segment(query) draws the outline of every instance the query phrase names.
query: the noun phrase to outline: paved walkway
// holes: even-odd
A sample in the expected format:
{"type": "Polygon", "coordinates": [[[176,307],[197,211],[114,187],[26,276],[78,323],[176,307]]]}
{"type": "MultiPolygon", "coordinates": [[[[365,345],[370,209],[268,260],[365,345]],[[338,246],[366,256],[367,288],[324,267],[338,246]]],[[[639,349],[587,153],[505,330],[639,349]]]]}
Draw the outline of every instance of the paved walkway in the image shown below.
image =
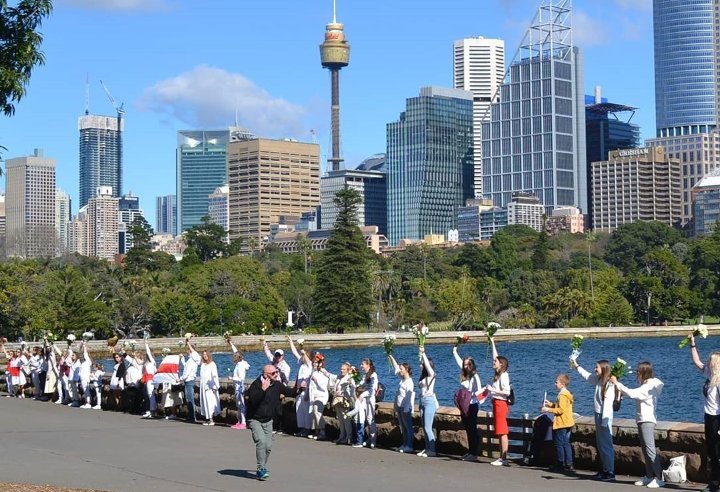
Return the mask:
{"type": "Polygon", "coordinates": [[[254,448],[249,431],[236,431],[222,426],[208,427],[169,421],[148,421],[118,413],[62,407],[54,404],[1,397],[0,402],[0,439],[2,454],[0,461],[0,476],[3,482],[21,482],[118,491],[163,491],[167,492],[285,490],[296,492],[351,491],[433,491],[495,488],[504,492],[535,490],[572,491],[639,491],[632,484],[636,477],[618,477],[618,484],[592,482],[585,471],[571,478],[541,470],[513,465],[508,468],[496,468],[484,463],[468,463],[449,458],[421,458],[385,450],[358,449],[286,436],[276,437],[269,467],[272,476],[267,483],[255,480],[254,448]]]}

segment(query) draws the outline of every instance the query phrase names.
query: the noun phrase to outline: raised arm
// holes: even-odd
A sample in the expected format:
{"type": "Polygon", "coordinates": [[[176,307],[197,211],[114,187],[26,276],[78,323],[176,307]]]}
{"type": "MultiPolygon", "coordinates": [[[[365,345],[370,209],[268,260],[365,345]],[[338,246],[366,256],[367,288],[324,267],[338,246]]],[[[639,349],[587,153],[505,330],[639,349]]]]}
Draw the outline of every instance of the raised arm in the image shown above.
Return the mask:
{"type": "MultiPolygon", "coordinates": [[[[273,354],[270,350],[267,341],[263,340],[263,349],[267,359],[271,362],[273,362],[274,358],[273,354]]],[[[233,349],[235,349],[234,345],[233,344],[233,349]]]]}
{"type": "Polygon", "coordinates": [[[494,338],[490,338],[490,342],[492,346],[493,358],[493,362],[498,356],[498,352],[496,348],[496,344],[495,343],[494,338]]]}
{"type": "Polygon", "coordinates": [[[391,364],[393,368],[394,374],[399,374],[399,366],[393,355],[389,354],[388,355],[388,359],[391,364]]]}
{"type": "Polygon", "coordinates": [[[691,333],[688,338],[690,339],[690,351],[693,364],[701,371],[704,371],[705,365],[701,360],[697,350],[696,341],[694,335],[691,333]]]}
{"type": "Polygon", "coordinates": [[[4,345],[5,344],[1,345],[0,344],[0,348],[1,348],[4,355],[6,359],[10,359],[9,355],[4,345]]]}
{"type": "MultiPolygon", "coordinates": [[[[238,351],[237,347],[233,344],[231,340],[228,340],[228,344],[230,345],[233,354],[237,352],[239,352],[238,351]]],[[[269,349],[268,350],[269,352],[269,349]]]]}
{"type": "Polygon", "coordinates": [[[424,346],[419,347],[419,351],[421,355],[423,367],[424,367],[427,373],[427,378],[432,380],[435,376],[435,372],[430,363],[426,355],[424,346]]]}
{"type": "Polygon", "coordinates": [[[290,335],[289,336],[288,334],[287,339],[289,343],[291,351],[298,362],[300,362],[302,358],[302,356],[298,351],[290,335]]]}
{"type": "Polygon", "coordinates": [[[453,346],[453,356],[456,363],[461,370],[463,367],[463,360],[459,355],[457,350],[457,346],[453,346]]]}
{"type": "Polygon", "coordinates": [[[62,351],[58,348],[56,344],[52,343],[54,344],[51,344],[53,350],[57,355],[62,356],[62,351]]]}
{"type": "Polygon", "coordinates": [[[85,341],[82,342],[83,354],[83,358],[84,360],[89,362],[92,363],[92,359],[90,358],[85,341]]]}
{"type": "Polygon", "coordinates": [[[156,362],[151,351],[147,342],[148,341],[145,341],[145,345],[146,355],[147,360],[153,364],[156,364],[156,362]]]}

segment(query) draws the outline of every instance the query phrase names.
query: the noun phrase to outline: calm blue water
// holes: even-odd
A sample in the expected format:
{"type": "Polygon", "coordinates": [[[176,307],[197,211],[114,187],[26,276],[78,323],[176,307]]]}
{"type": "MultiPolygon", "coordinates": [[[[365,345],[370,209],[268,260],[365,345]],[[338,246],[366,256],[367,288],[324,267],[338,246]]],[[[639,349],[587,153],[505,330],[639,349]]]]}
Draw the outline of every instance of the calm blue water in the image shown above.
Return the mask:
{"type": "MultiPolygon", "coordinates": [[[[677,349],[679,338],[658,338],[585,340],[579,361],[582,366],[592,372],[596,360],[605,358],[612,362],[618,357],[624,358],[634,369],[638,362],[646,360],[652,362],[657,376],[666,384],[657,409],[659,420],[701,422],[703,418],[703,400],[701,391],[704,379],[692,364],[688,349],[677,349]]],[[[557,341],[501,342],[497,344],[499,353],[510,360],[509,374],[516,394],[516,403],[511,409],[511,415],[520,416],[525,412],[535,416],[546,391],[549,399],[555,400],[554,380],[557,373],[564,372],[570,375],[570,390],[575,396],[574,412],[584,415],[592,415],[593,386],[584,381],[576,372],[569,369],[568,358],[571,351],[568,340],[557,341]]],[[[387,386],[386,400],[391,399],[398,379],[391,373],[382,346],[368,348],[336,349],[317,347],[325,356],[328,370],[337,373],[342,362],[347,361],[357,366],[365,356],[374,360],[381,381],[387,386]]],[[[452,347],[448,345],[428,345],[425,352],[434,360],[438,376],[436,392],[442,405],[452,406],[452,396],[459,383],[459,370],[452,356],[452,347]]],[[[483,384],[488,384],[492,377],[491,358],[486,345],[469,343],[458,348],[461,356],[471,356],[475,359],[483,384]]],[[[398,362],[409,362],[413,368],[413,375],[416,382],[419,374],[416,346],[396,346],[394,354],[398,362]]],[[[251,366],[248,378],[256,377],[267,360],[262,351],[245,351],[245,357],[251,366]]],[[[232,371],[231,353],[215,353],[214,357],[221,377],[230,375],[232,371]]],[[[635,406],[633,400],[625,399],[616,417],[635,418],[635,406]]],[[[713,343],[700,340],[700,354],[704,361],[709,355],[713,343]]],[[[624,379],[625,385],[637,387],[635,375],[631,374],[624,379]]],[[[270,349],[283,348],[291,361],[292,355],[286,345],[273,345],[270,349]]],[[[104,366],[109,370],[112,366],[110,360],[104,360],[104,366]]],[[[296,374],[296,365],[291,364],[293,379],[296,374]]],[[[490,408],[487,402],[484,409],[490,408]]]]}

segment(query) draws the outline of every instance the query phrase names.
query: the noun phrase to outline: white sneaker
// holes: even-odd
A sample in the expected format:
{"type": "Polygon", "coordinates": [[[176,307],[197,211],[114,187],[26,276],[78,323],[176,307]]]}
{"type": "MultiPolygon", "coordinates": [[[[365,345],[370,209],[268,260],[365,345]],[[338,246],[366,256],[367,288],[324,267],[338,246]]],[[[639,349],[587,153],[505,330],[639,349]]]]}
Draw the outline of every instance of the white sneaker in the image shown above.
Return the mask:
{"type": "MultiPolygon", "coordinates": [[[[60,405],[62,404],[62,401],[60,400],[58,400],[53,403],[60,405]]],[[[9,395],[8,396],[9,398],[9,395]]]]}
{"type": "Polygon", "coordinates": [[[634,483],[635,486],[648,486],[654,479],[646,477],[644,477],[639,480],[635,482],[634,483]]]}
{"type": "Polygon", "coordinates": [[[91,408],[95,409],[100,410],[102,409],[100,404],[94,406],[91,408]]]}
{"type": "Polygon", "coordinates": [[[509,466],[509,464],[507,460],[503,460],[499,458],[498,459],[490,463],[491,465],[496,466],[509,466]]]}
{"type": "Polygon", "coordinates": [[[647,488],[660,488],[665,486],[665,482],[656,478],[655,478],[647,484],[647,488]]]}
{"type": "Polygon", "coordinates": [[[422,457],[427,457],[426,451],[424,450],[423,450],[419,452],[418,451],[417,456],[422,457]]]}
{"type": "Polygon", "coordinates": [[[88,403],[87,403],[83,405],[79,408],[87,409],[91,409],[93,407],[88,403]]]}
{"type": "Polygon", "coordinates": [[[147,419],[151,417],[151,413],[148,411],[141,416],[142,419],[147,419]]]}

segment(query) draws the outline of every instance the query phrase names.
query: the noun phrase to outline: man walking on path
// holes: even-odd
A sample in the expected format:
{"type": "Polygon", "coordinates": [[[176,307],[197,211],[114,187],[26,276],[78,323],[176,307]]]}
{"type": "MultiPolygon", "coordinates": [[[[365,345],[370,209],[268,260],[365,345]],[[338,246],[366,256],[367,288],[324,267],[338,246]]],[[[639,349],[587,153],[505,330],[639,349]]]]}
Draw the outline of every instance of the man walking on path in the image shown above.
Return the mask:
{"type": "Polygon", "coordinates": [[[277,415],[278,407],[277,403],[281,395],[288,396],[295,396],[295,390],[286,386],[281,381],[278,368],[271,364],[264,366],[262,375],[252,382],[248,392],[247,420],[256,449],[257,469],[257,478],[263,481],[269,479],[269,473],[266,467],[269,456],[271,452],[273,435],[273,418],[277,415]]]}
{"type": "Polygon", "coordinates": [[[188,340],[187,342],[187,354],[183,361],[183,369],[181,379],[184,384],[185,396],[188,409],[187,422],[192,423],[196,423],[195,404],[195,382],[196,380],[198,367],[201,362],[201,357],[193,347],[188,340]]]}

